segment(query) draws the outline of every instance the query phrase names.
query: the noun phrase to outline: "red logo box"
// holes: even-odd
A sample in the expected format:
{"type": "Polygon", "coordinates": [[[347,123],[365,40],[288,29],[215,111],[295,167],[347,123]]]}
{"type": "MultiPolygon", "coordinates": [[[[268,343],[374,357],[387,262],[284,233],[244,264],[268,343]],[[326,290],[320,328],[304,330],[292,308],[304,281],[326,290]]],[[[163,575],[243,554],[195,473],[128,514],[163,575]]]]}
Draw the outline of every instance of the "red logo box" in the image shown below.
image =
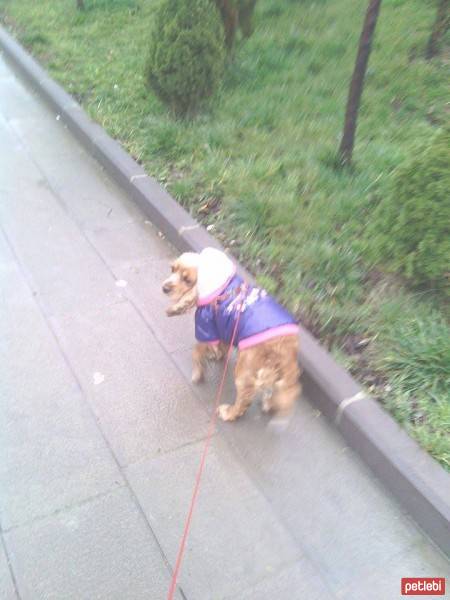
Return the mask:
{"type": "Polygon", "coordinates": [[[445,595],[445,578],[441,577],[436,577],[432,578],[402,578],[401,583],[401,594],[407,596],[409,595],[413,596],[426,595],[430,596],[445,595]]]}

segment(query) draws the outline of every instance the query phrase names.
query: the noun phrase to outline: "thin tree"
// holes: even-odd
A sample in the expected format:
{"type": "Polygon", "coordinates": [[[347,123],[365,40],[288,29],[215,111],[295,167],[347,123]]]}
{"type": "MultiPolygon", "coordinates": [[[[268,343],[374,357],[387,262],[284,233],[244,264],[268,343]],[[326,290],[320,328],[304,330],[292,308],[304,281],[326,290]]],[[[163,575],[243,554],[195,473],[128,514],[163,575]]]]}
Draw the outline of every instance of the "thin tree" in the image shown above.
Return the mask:
{"type": "Polygon", "coordinates": [[[234,45],[236,31],[238,24],[238,11],[233,0],[215,0],[216,4],[221,16],[223,24],[225,36],[225,44],[228,51],[231,51],[234,45]]]}
{"type": "Polygon", "coordinates": [[[215,0],[216,5],[220,13],[222,19],[225,35],[225,44],[228,51],[231,52],[234,46],[238,26],[244,39],[250,37],[253,31],[252,18],[257,0],[215,0]]]}
{"type": "Polygon", "coordinates": [[[439,0],[437,8],[437,11],[431,34],[429,38],[425,54],[426,59],[430,59],[439,54],[442,40],[450,26],[450,0],[439,0]]]}
{"type": "Polygon", "coordinates": [[[342,165],[351,165],[359,109],[364,83],[367,66],[371,50],[373,38],[381,4],[381,0],[369,0],[369,4],[367,10],[359,42],[359,46],[349,91],[346,109],[343,134],[338,154],[339,163],[342,165]]]}
{"type": "Polygon", "coordinates": [[[80,10],[85,10],[85,7],[84,0],[77,0],[77,8],[80,10]]]}
{"type": "Polygon", "coordinates": [[[250,37],[253,32],[252,16],[256,5],[257,0],[240,0],[238,4],[238,16],[239,26],[241,31],[244,38],[250,37]]]}

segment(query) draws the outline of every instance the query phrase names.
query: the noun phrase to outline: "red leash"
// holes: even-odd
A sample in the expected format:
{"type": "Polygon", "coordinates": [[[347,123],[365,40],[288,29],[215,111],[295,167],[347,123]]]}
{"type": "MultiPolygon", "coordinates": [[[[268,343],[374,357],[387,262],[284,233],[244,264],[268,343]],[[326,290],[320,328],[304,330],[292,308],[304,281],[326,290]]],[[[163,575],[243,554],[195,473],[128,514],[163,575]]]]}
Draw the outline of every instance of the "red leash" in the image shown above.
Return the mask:
{"type": "Polygon", "coordinates": [[[167,600],[173,600],[180,568],[190,527],[195,505],[199,490],[201,479],[205,464],[208,451],[217,420],[217,411],[223,391],[226,375],[239,323],[243,305],[243,300],[241,301],[227,354],[223,373],[215,400],[214,411],[210,421],[208,431],[197,474],[189,510],[180,544],[168,594],[167,600]]]}

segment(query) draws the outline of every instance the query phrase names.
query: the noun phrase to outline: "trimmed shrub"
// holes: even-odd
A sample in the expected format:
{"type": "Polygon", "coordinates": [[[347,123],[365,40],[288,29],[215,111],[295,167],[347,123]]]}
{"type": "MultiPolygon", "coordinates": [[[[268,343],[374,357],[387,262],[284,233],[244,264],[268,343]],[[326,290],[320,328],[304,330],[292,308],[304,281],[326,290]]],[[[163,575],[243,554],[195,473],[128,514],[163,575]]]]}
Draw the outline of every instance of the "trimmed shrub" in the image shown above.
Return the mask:
{"type": "Polygon", "coordinates": [[[180,116],[190,115],[197,111],[204,101],[213,94],[217,87],[223,72],[225,56],[223,30],[218,12],[211,0],[163,0],[155,16],[155,24],[151,38],[149,58],[147,65],[147,79],[150,86],[158,97],[176,114],[180,116]]]}
{"type": "Polygon", "coordinates": [[[401,273],[417,285],[428,284],[449,291],[448,278],[450,267],[450,129],[444,129],[435,136],[427,146],[416,149],[412,158],[394,172],[387,194],[375,210],[369,232],[373,235],[372,251],[377,262],[387,261],[388,266],[394,270],[401,273]]]}

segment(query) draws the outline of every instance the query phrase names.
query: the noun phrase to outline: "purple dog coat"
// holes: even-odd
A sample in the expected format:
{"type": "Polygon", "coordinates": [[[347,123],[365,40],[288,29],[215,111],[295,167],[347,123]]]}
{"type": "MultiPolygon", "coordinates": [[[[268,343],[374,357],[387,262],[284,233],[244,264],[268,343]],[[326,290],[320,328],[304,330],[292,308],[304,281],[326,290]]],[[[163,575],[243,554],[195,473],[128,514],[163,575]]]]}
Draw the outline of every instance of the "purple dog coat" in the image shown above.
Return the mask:
{"type": "Polygon", "coordinates": [[[195,335],[198,342],[216,343],[222,342],[230,343],[238,311],[242,306],[242,311],[234,343],[241,350],[273,338],[285,335],[298,335],[298,327],[293,316],[281,306],[263,289],[252,286],[242,287],[243,279],[237,275],[235,266],[225,254],[208,247],[200,254],[197,285],[199,296],[195,317],[195,335]]]}

